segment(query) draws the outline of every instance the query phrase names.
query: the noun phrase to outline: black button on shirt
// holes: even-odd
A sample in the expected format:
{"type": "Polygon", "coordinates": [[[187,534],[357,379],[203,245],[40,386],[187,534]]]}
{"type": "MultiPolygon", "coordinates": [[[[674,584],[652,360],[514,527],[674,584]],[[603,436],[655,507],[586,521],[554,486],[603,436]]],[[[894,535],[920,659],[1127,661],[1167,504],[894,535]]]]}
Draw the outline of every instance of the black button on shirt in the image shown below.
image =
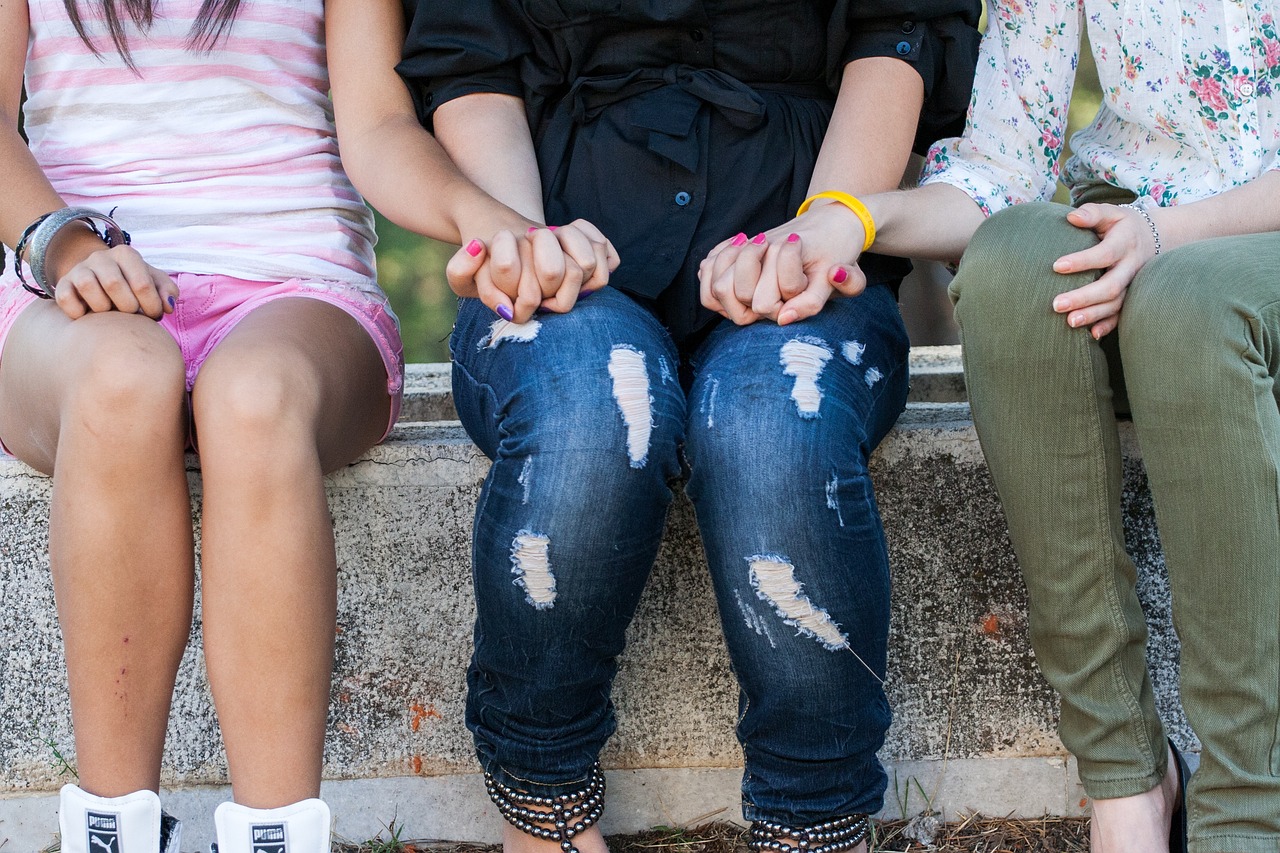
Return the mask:
{"type": "MultiPolygon", "coordinates": [[[[650,304],[679,340],[693,333],[715,317],[698,304],[697,264],[715,244],[740,232],[755,234],[788,220],[805,196],[845,63],[861,58],[884,55],[908,61],[923,77],[926,96],[916,147],[962,130],[977,55],[979,0],[482,0],[403,0],[410,26],[399,71],[412,91],[421,120],[429,127],[434,109],[453,98],[484,91],[520,96],[527,106],[541,173],[547,222],[558,223],[581,217],[595,222],[617,247],[623,261],[610,283],[650,304]]],[[[867,254],[862,263],[870,283],[896,285],[909,267],[905,261],[867,254]]]]}

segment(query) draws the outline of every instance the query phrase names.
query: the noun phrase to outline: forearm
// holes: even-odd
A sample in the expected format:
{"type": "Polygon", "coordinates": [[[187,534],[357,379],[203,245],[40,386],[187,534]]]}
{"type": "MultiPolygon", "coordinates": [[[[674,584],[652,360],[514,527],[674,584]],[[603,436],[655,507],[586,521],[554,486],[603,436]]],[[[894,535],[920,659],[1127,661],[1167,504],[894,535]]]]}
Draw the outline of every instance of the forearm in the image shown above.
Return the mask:
{"type": "Polygon", "coordinates": [[[521,230],[531,218],[524,216],[491,197],[463,174],[433,137],[419,124],[411,110],[366,127],[357,139],[341,138],[344,164],[353,183],[373,207],[394,223],[414,232],[455,244],[474,237],[486,239],[498,230],[521,230]]]}
{"type": "Polygon", "coordinates": [[[448,101],[437,109],[434,120],[436,138],[464,175],[477,186],[508,207],[536,222],[544,222],[541,184],[534,149],[523,102],[509,95],[478,93],[448,101]]]}
{"type": "Polygon", "coordinates": [[[1169,207],[1149,210],[1158,227],[1163,251],[1201,240],[1244,234],[1280,231],[1280,171],[1273,170],[1244,185],[1200,201],[1169,207]]]}
{"type": "MultiPolygon", "coordinates": [[[[983,218],[981,210],[964,192],[951,186],[939,185],[906,191],[897,190],[905,172],[923,100],[923,83],[913,67],[897,59],[876,57],[857,61],[846,66],[838,101],[811,182],[810,193],[837,190],[853,194],[866,204],[877,227],[875,251],[886,254],[945,260],[957,259],[983,218]]],[[[861,233],[861,222],[849,214],[850,227],[861,233]]]]}
{"type": "Polygon", "coordinates": [[[898,186],[907,166],[924,96],[923,82],[918,73],[907,63],[894,58],[873,57],[850,62],[844,70],[838,99],[810,183],[810,194],[831,190],[843,191],[858,196],[891,190],[898,186]]]}
{"type": "Polygon", "coordinates": [[[387,218],[407,229],[454,244],[478,235],[486,240],[498,230],[519,229],[526,219],[490,196],[465,177],[438,142],[418,121],[408,89],[395,70],[404,40],[405,24],[399,0],[331,0],[325,5],[330,77],[337,131],[345,169],[357,189],[387,218]]]}
{"type": "MultiPolygon", "coordinates": [[[[40,216],[66,206],[40,168],[17,130],[16,116],[0,110],[0,161],[7,164],[7,185],[3,196],[4,202],[0,207],[0,241],[12,248],[16,247],[24,230],[40,216]]],[[[77,224],[66,227],[50,246],[46,264],[50,281],[57,281],[63,273],[95,251],[103,249],[106,245],[87,227],[77,224]]]]}
{"type": "Polygon", "coordinates": [[[876,225],[875,252],[890,255],[952,262],[960,258],[973,234],[985,218],[981,209],[968,194],[956,187],[942,183],[935,183],[915,189],[895,191],[862,197],[876,225]]]}

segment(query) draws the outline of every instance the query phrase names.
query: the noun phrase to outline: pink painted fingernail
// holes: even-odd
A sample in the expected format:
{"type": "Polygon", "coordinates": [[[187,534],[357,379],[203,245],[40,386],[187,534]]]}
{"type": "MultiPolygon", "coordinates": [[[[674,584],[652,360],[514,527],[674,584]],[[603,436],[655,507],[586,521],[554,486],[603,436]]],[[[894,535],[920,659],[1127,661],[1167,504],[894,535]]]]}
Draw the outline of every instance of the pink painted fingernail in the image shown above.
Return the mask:
{"type": "Polygon", "coordinates": [[[751,241],[752,243],[758,245],[766,243],[766,235],[762,232],[753,237],[751,241]]]}
{"type": "Polygon", "coordinates": [[[513,320],[513,313],[511,308],[504,304],[500,304],[495,310],[498,315],[504,320],[509,322],[513,320]]]}
{"type": "Polygon", "coordinates": [[[530,226],[527,230],[527,234],[531,234],[538,230],[538,226],[530,226]]]}
{"type": "Polygon", "coordinates": [[[836,271],[832,276],[832,280],[837,284],[842,284],[847,280],[849,275],[846,269],[842,267],[838,267],[836,271]]]}
{"type": "Polygon", "coordinates": [[[740,247],[748,242],[748,236],[741,232],[731,240],[731,245],[735,247],[740,247]]]}
{"type": "Polygon", "coordinates": [[[472,240],[466,247],[466,252],[470,255],[474,257],[478,256],[483,250],[483,244],[478,240],[472,240]]]}
{"type": "Polygon", "coordinates": [[[548,226],[548,230],[552,231],[553,232],[557,230],[559,226],[550,225],[552,226],[548,226]]]}
{"type": "Polygon", "coordinates": [[[800,235],[794,233],[788,234],[787,241],[789,243],[797,243],[800,239],[800,235]]]}

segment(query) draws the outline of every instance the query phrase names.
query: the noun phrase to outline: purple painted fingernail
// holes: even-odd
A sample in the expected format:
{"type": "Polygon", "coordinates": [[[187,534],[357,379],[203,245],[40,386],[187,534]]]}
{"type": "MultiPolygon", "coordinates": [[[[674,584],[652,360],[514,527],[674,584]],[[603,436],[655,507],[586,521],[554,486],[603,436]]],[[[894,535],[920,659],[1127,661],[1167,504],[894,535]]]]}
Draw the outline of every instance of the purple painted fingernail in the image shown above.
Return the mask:
{"type": "Polygon", "coordinates": [[[176,298],[172,295],[168,297],[168,303],[171,308],[176,308],[176,298]]]}
{"type": "Polygon", "coordinates": [[[787,240],[788,243],[795,243],[800,240],[800,236],[796,233],[792,233],[788,235],[787,240]]]}
{"type": "Polygon", "coordinates": [[[748,242],[748,236],[741,232],[731,240],[731,245],[735,247],[740,247],[748,242]]]}
{"type": "Polygon", "coordinates": [[[513,313],[511,308],[504,304],[500,304],[495,310],[499,317],[509,322],[513,320],[513,313]]]}
{"type": "Polygon", "coordinates": [[[766,243],[766,235],[762,232],[753,237],[751,241],[752,243],[758,245],[766,243]]]}
{"type": "Polygon", "coordinates": [[[584,291],[580,293],[578,297],[578,301],[584,300],[594,295],[599,290],[594,290],[590,291],[584,291]]]}

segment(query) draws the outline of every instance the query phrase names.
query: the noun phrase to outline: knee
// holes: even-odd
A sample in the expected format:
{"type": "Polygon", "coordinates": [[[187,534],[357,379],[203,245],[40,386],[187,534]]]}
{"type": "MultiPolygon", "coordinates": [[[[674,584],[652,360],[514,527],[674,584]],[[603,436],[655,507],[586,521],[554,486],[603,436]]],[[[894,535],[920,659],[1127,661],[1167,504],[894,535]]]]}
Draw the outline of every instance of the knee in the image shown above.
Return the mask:
{"type": "Polygon", "coordinates": [[[1061,275],[1053,271],[1053,262],[1063,255],[1086,249],[1098,242],[1093,232],[1073,226],[1065,219],[1071,208],[1055,203],[1031,203],[1011,207],[997,213],[979,227],[964,254],[951,292],[956,304],[957,319],[966,332],[989,330],[1008,332],[1009,317],[1057,319],[1051,308],[1053,296],[1080,286],[1097,277],[1093,274],[1061,275]]]}
{"type": "Polygon", "coordinates": [[[111,444],[117,452],[132,443],[154,449],[157,439],[166,440],[181,436],[185,388],[185,370],[181,355],[172,339],[160,327],[126,330],[114,327],[81,337],[74,360],[70,363],[70,385],[63,421],[63,433],[79,424],[93,425],[84,433],[111,444]]]}
{"type": "Polygon", "coordinates": [[[247,363],[244,359],[208,366],[198,378],[193,394],[193,412],[202,452],[219,447],[233,447],[238,455],[252,454],[256,449],[277,456],[287,456],[290,447],[314,449],[315,420],[322,403],[320,382],[306,364],[286,355],[275,357],[268,362],[247,363]]]}

